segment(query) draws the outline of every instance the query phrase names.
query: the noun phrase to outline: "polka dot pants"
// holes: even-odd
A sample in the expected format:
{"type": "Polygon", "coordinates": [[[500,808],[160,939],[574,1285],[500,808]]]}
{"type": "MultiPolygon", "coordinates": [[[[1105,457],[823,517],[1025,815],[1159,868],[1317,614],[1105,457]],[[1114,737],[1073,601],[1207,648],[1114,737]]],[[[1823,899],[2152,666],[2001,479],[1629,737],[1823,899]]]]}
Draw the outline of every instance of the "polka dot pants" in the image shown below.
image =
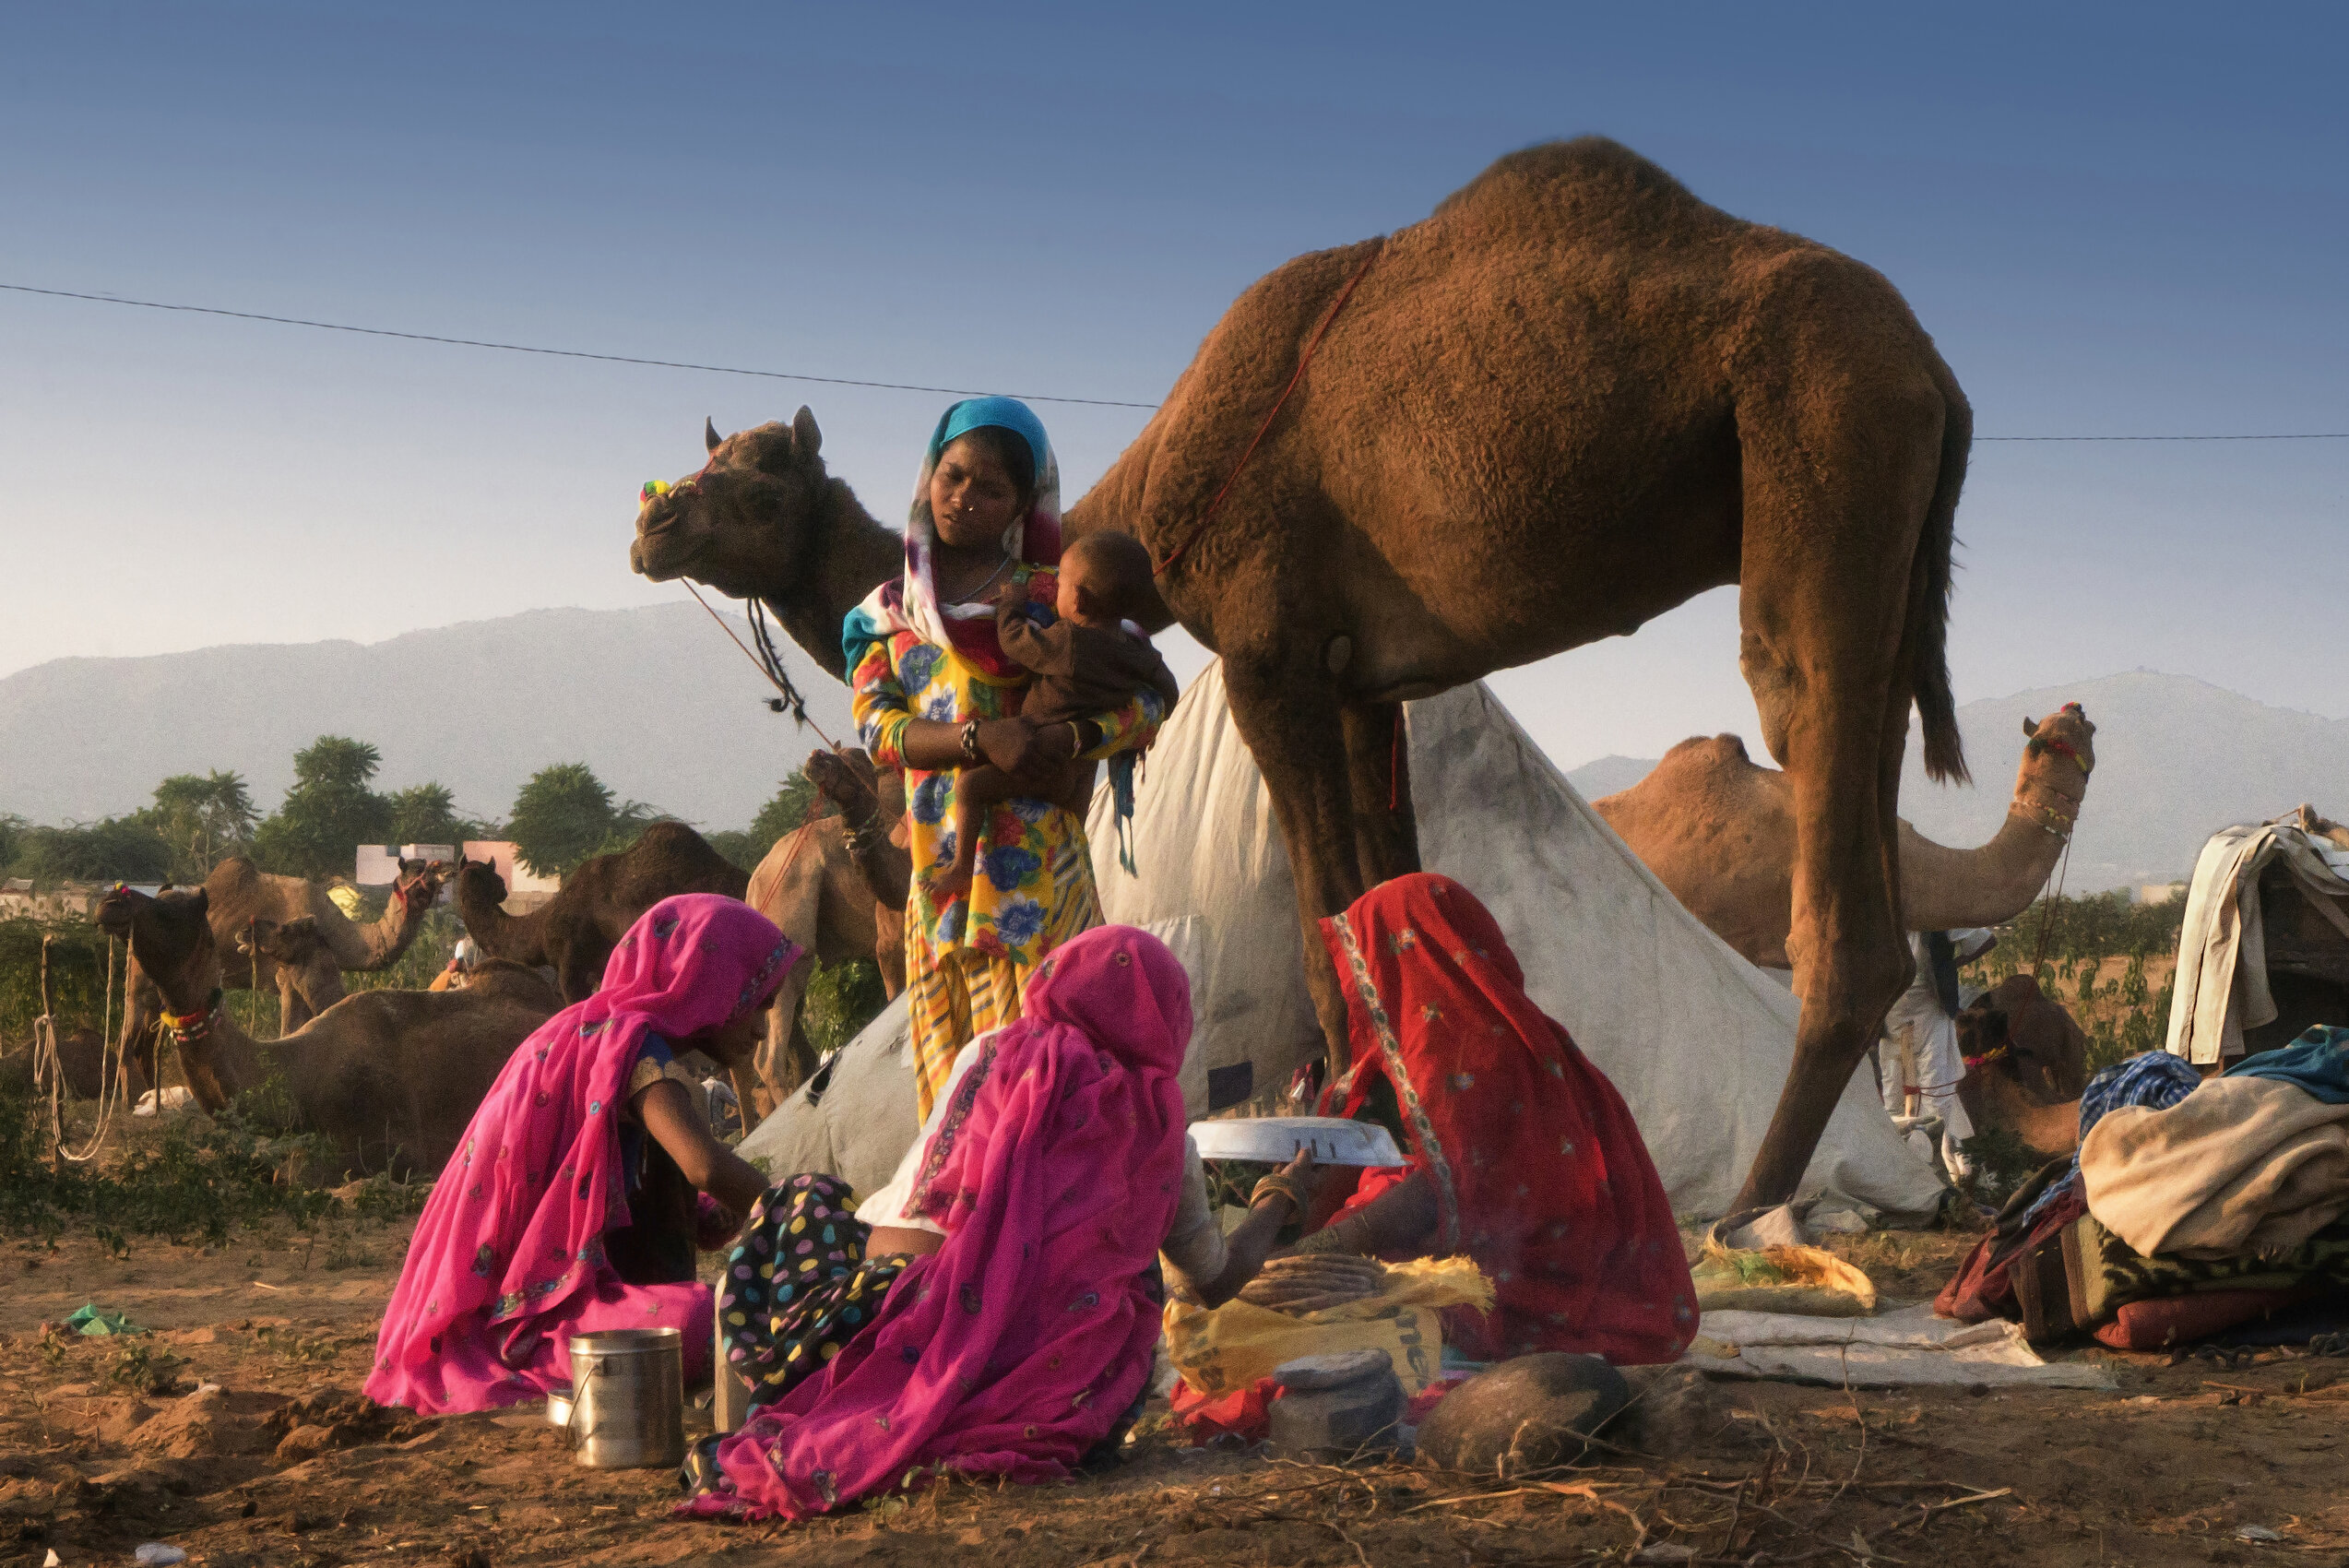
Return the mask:
{"type": "Polygon", "coordinates": [[[776,1399],[828,1360],[873,1322],[881,1299],[905,1265],[901,1256],[870,1261],[863,1254],[869,1229],[853,1217],[848,1186],[829,1175],[801,1174],[768,1190],[754,1211],[743,1239],[730,1258],[716,1308],[725,1329],[730,1366],[751,1385],[753,1406],[776,1399]]]}

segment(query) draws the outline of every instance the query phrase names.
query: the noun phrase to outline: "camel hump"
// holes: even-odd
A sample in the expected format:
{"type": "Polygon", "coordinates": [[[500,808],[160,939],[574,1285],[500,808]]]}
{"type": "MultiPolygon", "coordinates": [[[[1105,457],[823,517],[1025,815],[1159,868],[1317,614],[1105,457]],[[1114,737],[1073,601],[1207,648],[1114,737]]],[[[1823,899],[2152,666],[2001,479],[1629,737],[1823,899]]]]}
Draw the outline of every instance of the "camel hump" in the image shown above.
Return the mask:
{"type": "Polygon", "coordinates": [[[1668,748],[1654,771],[1659,775],[1669,769],[1676,771],[1713,771],[1724,768],[1751,768],[1755,766],[1741,737],[1730,731],[1712,736],[1692,736],[1668,748]]]}
{"type": "Polygon", "coordinates": [[[1485,214],[1519,222],[1536,213],[1579,227],[1613,221],[1643,225],[1662,220],[1719,215],[1662,167],[1607,137],[1590,136],[1535,145],[1503,156],[1434,208],[1437,220],[1473,220],[1485,214]]]}

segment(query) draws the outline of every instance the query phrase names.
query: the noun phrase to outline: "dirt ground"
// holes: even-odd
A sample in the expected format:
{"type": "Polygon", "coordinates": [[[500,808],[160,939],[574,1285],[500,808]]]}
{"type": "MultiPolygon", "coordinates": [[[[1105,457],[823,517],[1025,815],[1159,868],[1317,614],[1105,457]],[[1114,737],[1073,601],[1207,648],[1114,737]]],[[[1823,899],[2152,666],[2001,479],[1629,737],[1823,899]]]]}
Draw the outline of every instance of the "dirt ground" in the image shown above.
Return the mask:
{"type": "MultiPolygon", "coordinates": [[[[88,1237],[6,1241],[0,1269],[0,1563],[128,1563],[140,1542],[170,1542],[204,1565],[420,1563],[480,1568],[551,1564],[984,1563],[1007,1568],[1195,1562],[1374,1568],[1519,1562],[2015,1564],[2253,1562],[2263,1553],[2349,1564],[2342,1444],[2349,1425],[2349,1363],[2272,1351],[2241,1364],[2112,1355],[2118,1393],[1870,1393],[1752,1383],[1703,1384],[1678,1417],[1644,1430],[1663,1453],[1514,1485],[1392,1465],[1336,1470],[1180,1445],[1145,1423],[1126,1464],[1102,1477],[1030,1489],[956,1484],[795,1528],[671,1522],[670,1474],[578,1469],[538,1408],[426,1422],[371,1409],[356,1397],[410,1221],[331,1224],[314,1237],[262,1228],[215,1249],[134,1239],[123,1258],[88,1237]],[[91,1301],[157,1331],[136,1338],[54,1337],[42,1330],[91,1301]],[[2238,1540],[2248,1526],[2281,1538],[2238,1540]]],[[[1951,1232],[1892,1232],[1843,1242],[1892,1300],[1929,1296],[1973,1239],[1951,1232]]]]}

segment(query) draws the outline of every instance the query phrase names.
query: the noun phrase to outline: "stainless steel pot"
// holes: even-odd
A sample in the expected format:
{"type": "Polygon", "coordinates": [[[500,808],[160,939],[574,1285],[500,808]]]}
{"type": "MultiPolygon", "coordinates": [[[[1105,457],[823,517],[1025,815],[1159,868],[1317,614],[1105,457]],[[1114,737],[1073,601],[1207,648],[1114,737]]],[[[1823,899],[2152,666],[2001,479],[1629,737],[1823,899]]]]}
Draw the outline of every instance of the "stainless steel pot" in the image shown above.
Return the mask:
{"type": "Polygon", "coordinates": [[[682,1462],[685,1447],[682,1420],[682,1333],[673,1327],[610,1331],[573,1336],[570,1345],[575,1395],[569,1427],[575,1463],[590,1467],[621,1468],[676,1467],[682,1462]]]}

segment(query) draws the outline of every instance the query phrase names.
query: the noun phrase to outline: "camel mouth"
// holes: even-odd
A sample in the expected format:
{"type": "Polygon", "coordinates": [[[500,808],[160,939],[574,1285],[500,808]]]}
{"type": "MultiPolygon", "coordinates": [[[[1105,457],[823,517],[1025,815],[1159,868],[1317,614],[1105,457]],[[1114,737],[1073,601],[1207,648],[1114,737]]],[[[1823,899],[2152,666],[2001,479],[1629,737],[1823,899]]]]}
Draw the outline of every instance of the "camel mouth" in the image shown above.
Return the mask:
{"type": "Polygon", "coordinates": [[[642,531],[630,548],[630,566],[635,573],[653,582],[665,582],[682,577],[703,552],[704,542],[682,540],[670,529],[673,520],[642,531]]]}

